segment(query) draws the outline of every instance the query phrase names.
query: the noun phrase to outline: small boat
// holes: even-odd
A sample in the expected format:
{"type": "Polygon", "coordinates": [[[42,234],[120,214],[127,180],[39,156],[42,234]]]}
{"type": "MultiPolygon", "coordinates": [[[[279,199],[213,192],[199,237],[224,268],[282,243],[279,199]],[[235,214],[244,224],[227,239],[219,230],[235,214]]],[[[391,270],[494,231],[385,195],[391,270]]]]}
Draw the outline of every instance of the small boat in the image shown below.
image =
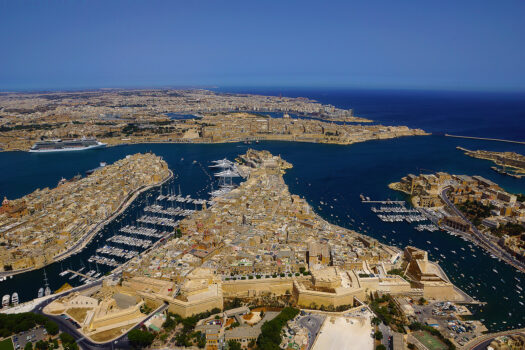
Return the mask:
{"type": "Polygon", "coordinates": [[[498,272],[495,268],[491,270],[494,271],[492,272],[498,273],[498,272]]]}
{"type": "Polygon", "coordinates": [[[38,291],[38,298],[39,298],[43,297],[44,293],[44,289],[42,288],[41,287],[38,291]]]}
{"type": "Polygon", "coordinates": [[[49,287],[46,287],[45,290],[44,294],[45,296],[49,296],[51,293],[51,291],[49,287]]]}

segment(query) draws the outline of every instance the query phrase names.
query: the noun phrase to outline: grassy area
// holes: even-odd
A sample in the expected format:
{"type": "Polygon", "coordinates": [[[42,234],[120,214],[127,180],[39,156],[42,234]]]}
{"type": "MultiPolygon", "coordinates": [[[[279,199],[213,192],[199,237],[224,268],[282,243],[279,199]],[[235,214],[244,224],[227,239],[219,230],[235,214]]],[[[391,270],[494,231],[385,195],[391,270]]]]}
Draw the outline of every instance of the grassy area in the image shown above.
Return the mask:
{"type": "Polygon", "coordinates": [[[501,237],[504,235],[514,236],[522,234],[525,232],[525,228],[519,224],[510,223],[506,223],[508,224],[503,225],[498,228],[492,230],[491,232],[495,235],[499,237],[501,237]]]}
{"type": "Polygon", "coordinates": [[[376,298],[369,303],[370,307],[382,322],[386,325],[391,327],[395,330],[401,333],[405,333],[403,326],[405,325],[405,321],[402,312],[398,308],[390,294],[386,294],[382,296],[377,298],[376,298]]]}
{"type": "Polygon", "coordinates": [[[11,340],[11,337],[0,342],[0,350],[14,350],[13,344],[11,340]]]}
{"type": "Polygon", "coordinates": [[[131,325],[124,327],[120,327],[97,333],[92,336],[91,337],[92,340],[100,342],[104,342],[114,338],[121,335],[130,328],[131,328],[132,325],[131,325]]]}
{"type": "Polygon", "coordinates": [[[486,206],[479,202],[475,201],[468,201],[455,205],[475,226],[479,226],[483,219],[490,216],[490,211],[496,207],[490,205],[486,206]]]}
{"type": "Polygon", "coordinates": [[[443,343],[440,339],[432,335],[426,331],[418,331],[411,334],[425,346],[430,350],[447,350],[448,346],[443,343]]]}
{"type": "Polygon", "coordinates": [[[67,314],[80,324],[83,322],[86,316],[88,310],[89,312],[90,308],[72,308],[67,310],[67,314]]]}

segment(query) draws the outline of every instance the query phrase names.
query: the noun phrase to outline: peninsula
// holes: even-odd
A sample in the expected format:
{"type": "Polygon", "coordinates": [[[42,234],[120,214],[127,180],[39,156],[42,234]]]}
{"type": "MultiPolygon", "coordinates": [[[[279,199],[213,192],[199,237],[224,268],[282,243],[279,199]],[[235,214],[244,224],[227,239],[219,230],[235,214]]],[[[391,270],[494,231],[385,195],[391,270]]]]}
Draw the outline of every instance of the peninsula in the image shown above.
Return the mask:
{"type": "Polygon", "coordinates": [[[452,175],[442,172],[434,174],[422,174],[418,176],[410,174],[402,178],[400,182],[390,184],[389,187],[410,195],[412,204],[434,222],[444,229],[454,234],[459,234],[482,247],[491,253],[494,258],[501,258],[521,271],[525,271],[525,246],[522,241],[525,233],[525,198],[522,194],[517,195],[509,193],[493,182],[480,176],[452,175]]]}
{"type": "Polygon", "coordinates": [[[324,105],[310,99],[238,94],[222,94],[204,90],[104,90],[77,92],[33,93],[0,93],[0,150],[29,150],[35,143],[43,140],[66,139],[77,139],[83,137],[94,137],[109,145],[136,143],[165,143],[174,142],[197,143],[212,143],[272,140],[349,144],[370,140],[427,134],[422,130],[409,128],[405,126],[387,126],[372,124],[370,120],[354,116],[352,110],[339,109],[330,105],[324,105]]]}
{"type": "Polygon", "coordinates": [[[62,179],[56,188],[39,189],[19,199],[11,200],[4,198],[0,211],[0,244],[2,248],[0,254],[0,271],[5,275],[39,268],[66,257],[76,250],[81,249],[106,222],[132,202],[138,192],[159,184],[171,177],[172,174],[167,165],[160,157],[148,153],[131,155],[112,164],[101,168],[84,178],[79,176],[69,180],[62,179]]]}
{"type": "Polygon", "coordinates": [[[514,152],[500,152],[481,150],[469,150],[458,146],[457,149],[463,151],[465,155],[475,158],[489,160],[497,165],[490,168],[496,171],[496,172],[518,178],[520,178],[525,175],[525,156],[514,152]],[[500,168],[496,167],[500,165],[500,168]]]}

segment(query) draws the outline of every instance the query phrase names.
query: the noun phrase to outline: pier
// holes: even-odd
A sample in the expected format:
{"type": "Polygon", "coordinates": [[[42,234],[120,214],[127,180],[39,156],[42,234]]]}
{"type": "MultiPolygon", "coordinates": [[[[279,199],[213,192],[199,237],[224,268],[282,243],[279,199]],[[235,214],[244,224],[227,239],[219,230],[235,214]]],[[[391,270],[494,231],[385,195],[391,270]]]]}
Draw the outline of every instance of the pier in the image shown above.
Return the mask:
{"type": "Polygon", "coordinates": [[[392,204],[403,205],[407,203],[404,201],[396,201],[388,200],[384,201],[376,200],[368,200],[364,199],[366,200],[362,200],[362,203],[379,204],[392,204]]]}
{"type": "Polygon", "coordinates": [[[106,240],[109,242],[113,242],[118,244],[122,244],[132,246],[143,248],[147,248],[153,244],[150,240],[139,239],[137,238],[133,238],[121,235],[115,235],[106,240]]]}
{"type": "Polygon", "coordinates": [[[121,258],[130,259],[135,257],[139,255],[138,251],[124,249],[110,246],[106,245],[106,246],[97,249],[96,252],[100,254],[110,255],[115,256],[121,258]]]}
{"type": "Polygon", "coordinates": [[[94,262],[98,264],[106,265],[111,267],[115,267],[120,265],[115,259],[111,258],[112,259],[109,258],[96,255],[92,256],[88,259],[88,262],[94,262]]]}
{"type": "Polygon", "coordinates": [[[74,276],[78,276],[82,277],[86,279],[93,279],[93,277],[89,275],[82,273],[78,271],[70,270],[72,269],[66,269],[67,272],[72,274],[72,277],[70,279],[74,276]]]}
{"type": "Polygon", "coordinates": [[[164,226],[166,226],[174,228],[178,226],[179,222],[171,218],[165,218],[153,216],[149,216],[145,215],[136,220],[138,221],[137,222],[141,223],[157,225],[164,226]]]}
{"type": "Polygon", "coordinates": [[[151,205],[144,208],[144,211],[147,212],[163,215],[172,216],[187,216],[192,214],[195,210],[187,209],[183,209],[179,207],[173,208],[165,208],[160,205],[151,205]]]}
{"type": "Polygon", "coordinates": [[[158,233],[157,229],[151,228],[138,227],[134,226],[128,225],[119,230],[120,232],[129,234],[134,235],[140,235],[152,238],[161,238],[165,235],[162,233],[158,233]]]}

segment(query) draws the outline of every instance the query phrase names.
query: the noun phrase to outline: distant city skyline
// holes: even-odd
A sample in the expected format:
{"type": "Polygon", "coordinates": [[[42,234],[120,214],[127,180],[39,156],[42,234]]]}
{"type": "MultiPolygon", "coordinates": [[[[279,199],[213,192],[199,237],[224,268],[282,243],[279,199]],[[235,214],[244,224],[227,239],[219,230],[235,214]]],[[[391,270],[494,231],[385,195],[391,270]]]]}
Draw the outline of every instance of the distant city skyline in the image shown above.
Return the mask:
{"type": "Polygon", "coordinates": [[[149,1],[75,1],[17,2],[0,0],[0,90],[35,90],[154,87],[324,87],[336,88],[525,91],[525,24],[522,19],[525,9],[524,1],[477,1],[416,3],[405,1],[346,2],[280,1],[251,2],[231,1],[224,3],[212,1],[187,2],[149,1]]]}

